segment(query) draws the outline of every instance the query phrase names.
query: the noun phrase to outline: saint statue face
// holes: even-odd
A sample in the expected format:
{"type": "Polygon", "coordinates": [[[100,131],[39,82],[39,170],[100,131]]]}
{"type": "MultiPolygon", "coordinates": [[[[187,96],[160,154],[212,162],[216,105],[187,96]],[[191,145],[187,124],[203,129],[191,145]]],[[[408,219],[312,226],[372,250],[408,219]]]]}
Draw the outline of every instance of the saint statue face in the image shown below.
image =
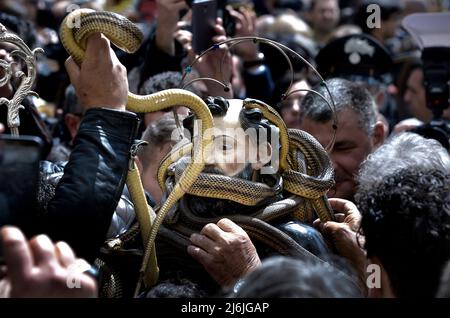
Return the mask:
{"type": "MultiPolygon", "coordinates": [[[[252,115],[249,115],[243,107],[243,101],[236,99],[228,100],[216,98],[210,98],[207,102],[213,116],[214,128],[204,134],[211,134],[213,141],[204,153],[205,167],[203,171],[205,173],[224,175],[229,177],[262,182],[258,180],[253,180],[254,173],[272,160],[272,148],[270,142],[266,137],[268,128],[260,127],[260,119],[266,122],[262,116],[260,111],[256,109],[250,111],[252,115]],[[247,123],[252,122],[244,128],[242,124],[245,116],[247,123]]],[[[252,207],[244,206],[231,200],[201,197],[186,194],[186,199],[190,208],[195,214],[206,217],[220,216],[227,214],[243,213],[252,207]]]]}
{"type": "Polygon", "coordinates": [[[251,138],[251,135],[256,136],[257,129],[251,128],[244,129],[241,124],[240,120],[243,104],[243,100],[233,99],[228,101],[229,106],[225,113],[220,115],[213,115],[214,127],[212,131],[213,139],[213,143],[206,152],[205,157],[205,172],[213,172],[234,177],[243,177],[249,175],[249,171],[244,170],[258,170],[271,159],[271,150],[270,143],[261,139],[257,142],[255,138],[251,138]]]}

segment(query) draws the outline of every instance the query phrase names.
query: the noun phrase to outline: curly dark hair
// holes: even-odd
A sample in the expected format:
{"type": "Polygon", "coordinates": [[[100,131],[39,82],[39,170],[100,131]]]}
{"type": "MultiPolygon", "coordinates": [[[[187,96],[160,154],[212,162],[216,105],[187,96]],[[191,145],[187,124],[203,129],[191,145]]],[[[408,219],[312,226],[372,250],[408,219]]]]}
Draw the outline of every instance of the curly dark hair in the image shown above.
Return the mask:
{"type": "Polygon", "coordinates": [[[361,230],[365,237],[365,246],[368,257],[377,257],[387,272],[391,282],[394,293],[399,297],[435,297],[443,267],[450,255],[450,176],[445,170],[433,169],[412,169],[404,168],[388,176],[381,182],[377,183],[371,188],[366,188],[355,196],[356,202],[362,214],[361,230]]]}

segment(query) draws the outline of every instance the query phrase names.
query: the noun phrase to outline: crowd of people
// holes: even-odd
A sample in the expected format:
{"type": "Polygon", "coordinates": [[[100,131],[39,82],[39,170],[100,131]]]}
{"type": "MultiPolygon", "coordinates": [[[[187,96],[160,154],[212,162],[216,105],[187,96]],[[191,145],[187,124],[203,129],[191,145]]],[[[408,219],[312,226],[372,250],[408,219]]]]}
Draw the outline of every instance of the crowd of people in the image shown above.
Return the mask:
{"type": "MultiPolygon", "coordinates": [[[[187,78],[211,78],[216,80],[192,81],[185,89],[203,98],[212,113],[222,156],[235,159],[227,162],[207,158],[204,172],[266,185],[267,197],[250,206],[224,198],[203,197],[189,192],[169,214],[171,220],[162,226],[155,244],[160,273],[157,285],[141,287],[134,296],[154,298],[169,297],[427,297],[450,297],[450,150],[434,139],[428,139],[410,131],[430,121],[434,114],[427,106],[424,72],[419,46],[401,25],[402,18],[414,13],[449,11],[450,2],[425,0],[339,0],[237,0],[219,1],[213,44],[235,37],[261,37],[279,42],[302,56],[311,66],[286,51],[292,62],[292,70],[274,46],[248,40],[228,48],[225,44],[205,55],[190,67],[197,56],[194,52],[190,3],[184,0],[16,0],[0,2],[0,23],[23,39],[30,48],[42,47],[46,53],[38,57],[36,91],[40,97],[30,96],[22,102],[20,134],[40,137],[43,146],[35,211],[29,211],[25,224],[1,224],[0,295],[5,297],[126,297],[133,295],[145,249],[139,233],[138,217],[126,182],[131,159],[138,167],[147,203],[157,214],[185,167],[183,162],[169,166],[162,185],[159,166],[184,138],[183,134],[193,131],[193,116],[183,104],[164,111],[138,114],[126,110],[128,92],[146,95],[181,86],[187,69],[187,78]],[[258,111],[243,108],[245,98],[255,99],[273,107],[289,129],[299,129],[313,136],[327,152],[334,172],[334,185],[326,192],[327,204],[334,213],[334,220],[324,220],[304,212],[299,219],[288,213],[259,222],[271,224],[261,238],[274,236],[296,247],[297,254],[282,253],[253,233],[245,217],[266,213],[278,202],[287,202],[292,198],[284,190],[278,174],[266,176],[261,172],[279,152],[273,139],[263,144],[261,133],[244,141],[229,141],[228,129],[255,127],[269,135],[278,129],[258,111]],[[77,8],[113,11],[135,22],[145,37],[139,50],[131,55],[113,47],[105,36],[97,32],[87,39],[85,58],[80,66],[66,53],[57,33],[65,15],[77,8]],[[255,145],[264,146],[252,163],[240,149],[252,150],[255,145]],[[368,24],[375,3],[380,25],[368,24]],[[121,281],[120,293],[114,289],[111,278],[121,281]],[[139,139],[146,142],[130,160],[139,139]]],[[[12,99],[20,79],[13,77],[0,88],[0,98],[12,99]]],[[[0,60],[20,59],[12,54],[13,46],[1,42],[0,60]]],[[[9,134],[6,107],[0,106],[0,133],[9,134]]],[[[219,177],[213,187],[226,188],[219,177]]],[[[450,120],[448,109],[441,118],[450,120]]]]}

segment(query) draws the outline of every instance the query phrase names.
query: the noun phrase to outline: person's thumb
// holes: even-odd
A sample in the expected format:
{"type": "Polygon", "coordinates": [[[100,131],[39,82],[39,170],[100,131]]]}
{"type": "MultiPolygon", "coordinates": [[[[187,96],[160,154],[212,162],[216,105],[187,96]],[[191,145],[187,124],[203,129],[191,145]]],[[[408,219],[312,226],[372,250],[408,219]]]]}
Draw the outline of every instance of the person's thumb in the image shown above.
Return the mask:
{"type": "Polygon", "coordinates": [[[73,57],[69,57],[65,62],[65,67],[69,76],[70,80],[70,81],[75,88],[76,90],[77,88],[78,81],[80,74],[80,69],[79,67],[72,58],[73,57]]]}
{"type": "Polygon", "coordinates": [[[334,221],[330,221],[325,223],[324,223],[322,227],[322,234],[326,236],[331,237],[338,231],[343,227],[342,223],[332,222],[334,221]]]}

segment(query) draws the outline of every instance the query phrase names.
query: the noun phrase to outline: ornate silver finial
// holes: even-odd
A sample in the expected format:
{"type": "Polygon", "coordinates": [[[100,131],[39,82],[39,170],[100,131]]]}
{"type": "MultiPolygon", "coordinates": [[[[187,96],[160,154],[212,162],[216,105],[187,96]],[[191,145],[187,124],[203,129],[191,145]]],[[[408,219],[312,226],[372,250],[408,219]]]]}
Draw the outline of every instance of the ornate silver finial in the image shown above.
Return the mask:
{"type": "Polygon", "coordinates": [[[0,42],[7,42],[14,45],[18,48],[10,53],[12,57],[18,57],[25,61],[27,68],[26,74],[20,70],[14,74],[11,65],[16,62],[10,62],[0,58],[0,66],[3,70],[3,77],[0,78],[0,87],[5,85],[14,77],[21,79],[20,85],[19,86],[11,100],[10,100],[5,97],[0,97],[0,105],[6,105],[8,109],[7,118],[7,124],[14,136],[19,134],[18,128],[20,127],[19,108],[24,108],[21,104],[24,98],[29,94],[37,96],[37,93],[31,90],[36,78],[37,69],[36,68],[36,54],[44,52],[42,48],[38,48],[31,50],[24,42],[21,38],[14,34],[7,31],[7,29],[0,23],[0,42]]]}

